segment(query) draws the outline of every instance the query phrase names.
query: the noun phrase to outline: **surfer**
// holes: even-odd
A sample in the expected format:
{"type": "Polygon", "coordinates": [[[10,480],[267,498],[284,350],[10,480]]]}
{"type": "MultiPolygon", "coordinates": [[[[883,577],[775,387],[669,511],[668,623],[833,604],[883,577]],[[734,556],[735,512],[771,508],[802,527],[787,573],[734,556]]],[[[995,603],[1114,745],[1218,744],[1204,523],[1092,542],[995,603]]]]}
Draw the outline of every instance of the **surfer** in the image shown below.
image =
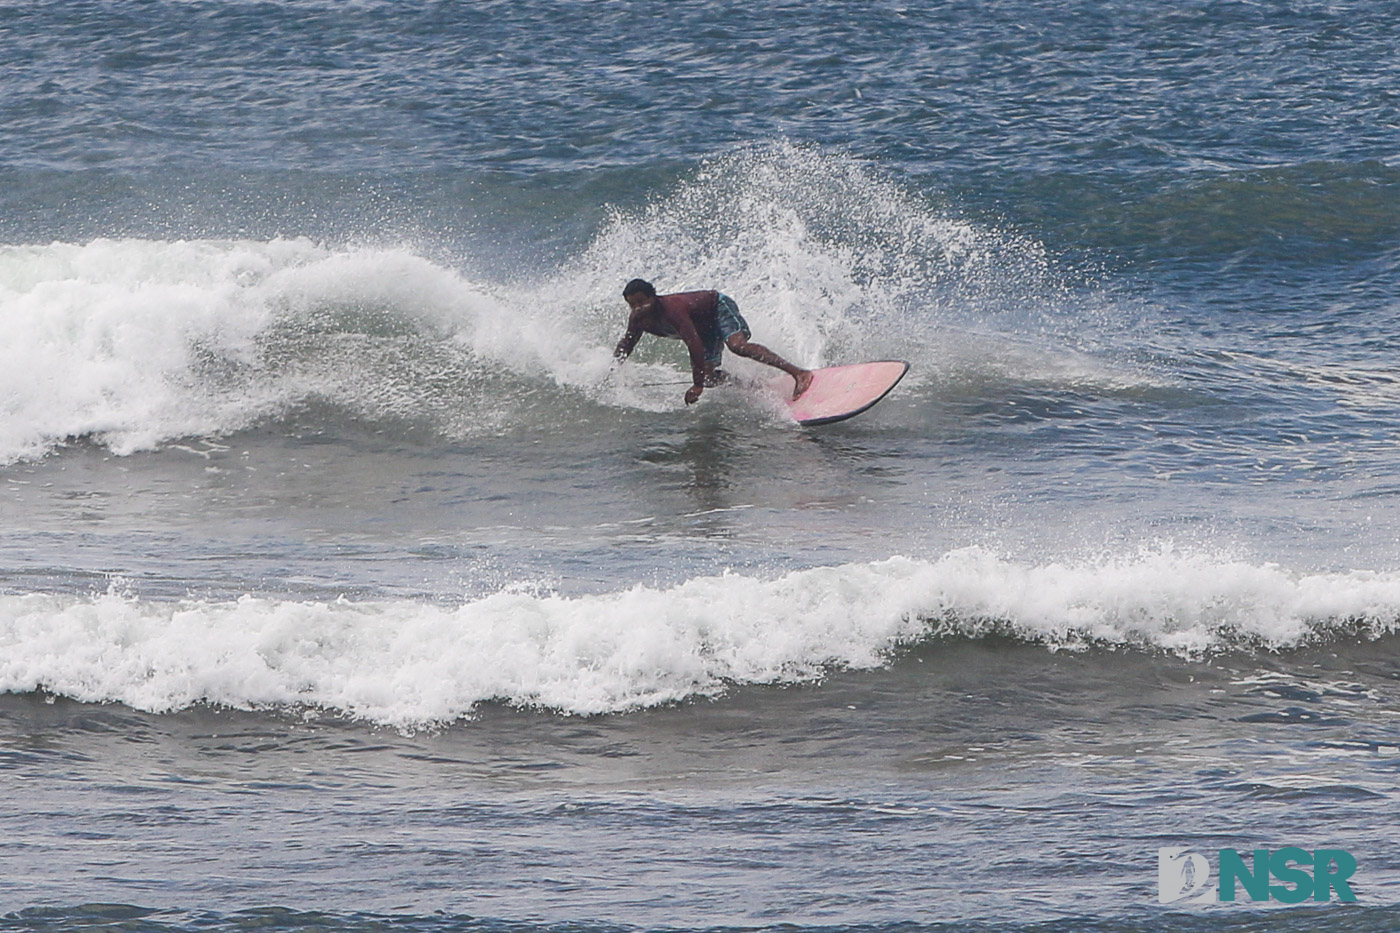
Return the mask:
{"type": "Polygon", "coordinates": [[[705,388],[719,384],[726,377],[719,368],[724,346],[736,354],[781,370],[792,376],[795,382],[793,398],[798,398],[810,386],[813,377],[810,371],[793,365],[764,346],[750,341],[751,331],[731,298],[717,291],[699,291],[659,295],[651,283],[641,279],[633,279],[624,287],[623,296],[631,310],[626,332],[615,348],[614,355],[620,362],[630,355],[643,333],[680,339],[685,343],[690,355],[693,383],[684,396],[689,405],[697,401],[705,388]]]}

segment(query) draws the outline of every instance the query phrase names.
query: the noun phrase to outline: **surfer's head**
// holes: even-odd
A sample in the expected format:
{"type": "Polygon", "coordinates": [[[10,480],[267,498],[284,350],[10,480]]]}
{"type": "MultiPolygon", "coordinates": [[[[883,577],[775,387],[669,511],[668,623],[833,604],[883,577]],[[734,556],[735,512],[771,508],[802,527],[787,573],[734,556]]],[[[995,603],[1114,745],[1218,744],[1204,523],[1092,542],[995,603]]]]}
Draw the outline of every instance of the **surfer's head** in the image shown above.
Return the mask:
{"type": "Polygon", "coordinates": [[[628,282],[624,288],[623,293],[624,300],[635,312],[647,307],[656,296],[656,290],[651,283],[640,278],[636,278],[628,282]]]}

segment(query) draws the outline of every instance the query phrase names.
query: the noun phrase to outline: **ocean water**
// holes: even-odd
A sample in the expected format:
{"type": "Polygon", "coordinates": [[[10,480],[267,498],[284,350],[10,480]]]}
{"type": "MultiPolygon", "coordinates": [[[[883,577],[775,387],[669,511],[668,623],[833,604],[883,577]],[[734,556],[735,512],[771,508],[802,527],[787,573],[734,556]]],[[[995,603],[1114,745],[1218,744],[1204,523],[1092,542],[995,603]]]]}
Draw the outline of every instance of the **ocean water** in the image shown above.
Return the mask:
{"type": "Polygon", "coordinates": [[[1400,65],[1400,25],[1388,4],[1358,1],[772,3],[83,0],[0,4],[0,889],[0,931],[882,931],[1390,930],[1400,901],[1400,65]],[[759,341],[805,366],[904,358],[912,371],[886,400],[856,420],[803,430],[761,392],[722,387],[685,406],[688,364],[678,342],[648,339],[616,370],[624,282],[641,275],[667,290],[718,288],[735,297],[759,341]],[[1350,852],[1355,902],[1162,902],[1158,849],[1216,854],[1288,847],[1350,852]]]}

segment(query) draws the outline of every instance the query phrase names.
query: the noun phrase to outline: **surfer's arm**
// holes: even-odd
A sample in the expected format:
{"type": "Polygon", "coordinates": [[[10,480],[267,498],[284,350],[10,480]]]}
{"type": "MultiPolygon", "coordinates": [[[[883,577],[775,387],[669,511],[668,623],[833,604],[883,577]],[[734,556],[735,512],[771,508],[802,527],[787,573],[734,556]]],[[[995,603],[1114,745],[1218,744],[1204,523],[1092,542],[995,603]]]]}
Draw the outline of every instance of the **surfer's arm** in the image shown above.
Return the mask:
{"type": "Polygon", "coordinates": [[[686,391],[685,400],[687,404],[692,404],[701,396],[707,377],[707,365],[704,345],[689,315],[683,314],[668,315],[678,335],[688,349],[691,361],[693,385],[686,391]]]}
{"type": "Polygon", "coordinates": [[[615,348],[613,355],[619,362],[625,360],[634,349],[642,334],[641,330],[629,325],[628,329],[615,348]]]}

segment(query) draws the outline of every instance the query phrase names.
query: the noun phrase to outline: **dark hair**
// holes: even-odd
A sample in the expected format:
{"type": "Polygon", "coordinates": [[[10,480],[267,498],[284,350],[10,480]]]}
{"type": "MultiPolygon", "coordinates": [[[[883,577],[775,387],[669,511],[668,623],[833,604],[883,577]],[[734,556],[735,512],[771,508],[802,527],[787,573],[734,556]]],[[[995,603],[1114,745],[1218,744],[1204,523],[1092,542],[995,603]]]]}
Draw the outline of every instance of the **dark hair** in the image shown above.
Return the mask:
{"type": "Polygon", "coordinates": [[[635,278],[627,283],[623,291],[624,300],[637,292],[651,296],[656,296],[656,291],[653,285],[647,281],[639,278],[635,278]]]}

